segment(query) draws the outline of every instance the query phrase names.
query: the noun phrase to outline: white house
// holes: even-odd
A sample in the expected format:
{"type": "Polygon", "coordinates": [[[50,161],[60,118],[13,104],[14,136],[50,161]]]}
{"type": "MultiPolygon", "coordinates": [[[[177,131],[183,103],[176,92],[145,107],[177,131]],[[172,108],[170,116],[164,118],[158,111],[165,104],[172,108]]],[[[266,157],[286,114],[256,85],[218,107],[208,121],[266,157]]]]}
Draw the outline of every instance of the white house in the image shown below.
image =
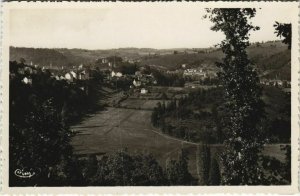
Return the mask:
{"type": "Polygon", "coordinates": [[[30,78],[24,77],[22,81],[22,82],[26,84],[30,84],[31,86],[32,82],[32,79],[30,78]]]}
{"type": "Polygon", "coordinates": [[[83,71],[78,74],[78,79],[80,80],[84,80],[85,78],[85,71],[83,71]]]}
{"type": "Polygon", "coordinates": [[[111,77],[114,77],[116,74],[113,70],[111,73],[111,77]]]}
{"type": "Polygon", "coordinates": [[[122,73],[120,72],[116,72],[112,71],[111,76],[114,77],[114,76],[118,77],[122,77],[122,73]]]}
{"type": "Polygon", "coordinates": [[[147,94],[148,92],[148,90],[144,88],[141,89],[141,94],[147,94]]]}
{"type": "Polygon", "coordinates": [[[73,71],[72,71],[69,73],[73,76],[72,77],[76,79],[77,77],[77,73],[76,73],[73,71]]]}
{"type": "Polygon", "coordinates": [[[78,79],[82,80],[86,80],[89,79],[89,72],[85,70],[81,72],[78,74],[78,79]]]}
{"type": "Polygon", "coordinates": [[[133,84],[136,88],[137,87],[141,86],[141,81],[137,80],[134,79],[133,84]]]}
{"type": "Polygon", "coordinates": [[[66,73],[65,75],[65,79],[71,81],[73,81],[73,77],[71,73],[66,73]]]}
{"type": "Polygon", "coordinates": [[[118,77],[122,77],[123,74],[121,72],[117,72],[116,75],[118,77]]]}
{"type": "Polygon", "coordinates": [[[276,81],[279,86],[283,86],[283,81],[282,80],[278,80],[276,81]]]}

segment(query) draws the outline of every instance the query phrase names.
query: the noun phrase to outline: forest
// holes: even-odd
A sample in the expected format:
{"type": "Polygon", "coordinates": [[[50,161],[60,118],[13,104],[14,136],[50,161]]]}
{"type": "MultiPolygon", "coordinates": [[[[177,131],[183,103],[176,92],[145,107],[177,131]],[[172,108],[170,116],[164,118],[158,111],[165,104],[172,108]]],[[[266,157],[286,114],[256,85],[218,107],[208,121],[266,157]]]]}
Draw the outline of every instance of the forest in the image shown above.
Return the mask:
{"type": "MultiPolygon", "coordinates": [[[[193,142],[219,143],[223,143],[224,139],[224,134],[222,127],[226,117],[222,105],[225,97],[222,96],[224,89],[221,87],[205,90],[201,89],[190,92],[188,95],[177,100],[171,100],[168,104],[159,102],[152,113],[151,121],[154,126],[160,128],[163,133],[193,142]]],[[[265,86],[263,88],[263,98],[266,112],[263,123],[263,132],[268,139],[269,137],[268,143],[286,143],[290,142],[291,132],[291,119],[290,107],[291,98],[290,94],[283,92],[279,87],[265,86]]]]}

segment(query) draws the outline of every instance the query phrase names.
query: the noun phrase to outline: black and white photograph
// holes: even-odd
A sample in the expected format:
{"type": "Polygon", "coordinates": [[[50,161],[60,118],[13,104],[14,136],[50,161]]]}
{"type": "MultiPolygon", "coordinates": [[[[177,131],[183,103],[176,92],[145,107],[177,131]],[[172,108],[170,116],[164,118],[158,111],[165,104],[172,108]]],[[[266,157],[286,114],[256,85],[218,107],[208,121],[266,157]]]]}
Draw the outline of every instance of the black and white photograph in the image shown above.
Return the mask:
{"type": "Polygon", "coordinates": [[[299,130],[297,114],[292,112],[293,97],[298,93],[293,90],[293,81],[297,83],[297,78],[293,78],[293,67],[299,67],[298,61],[291,60],[298,41],[292,37],[298,27],[294,19],[297,14],[290,6],[261,6],[257,4],[250,6],[210,6],[191,2],[183,5],[169,3],[128,3],[123,5],[110,3],[87,8],[55,7],[9,8],[9,61],[5,62],[9,70],[9,89],[7,93],[9,106],[8,157],[8,187],[122,187],[149,186],[153,187],[200,186],[233,186],[291,186],[298,182],[291,175],[298,172],[291,165],[297,166],[297,140],[299,130]]]}

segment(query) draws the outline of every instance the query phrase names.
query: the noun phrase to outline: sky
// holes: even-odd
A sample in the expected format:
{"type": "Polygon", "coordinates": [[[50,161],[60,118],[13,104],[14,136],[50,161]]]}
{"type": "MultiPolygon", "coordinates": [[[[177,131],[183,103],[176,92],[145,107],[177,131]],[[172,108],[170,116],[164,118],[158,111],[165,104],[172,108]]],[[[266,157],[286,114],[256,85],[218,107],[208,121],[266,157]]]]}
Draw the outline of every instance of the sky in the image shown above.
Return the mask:
{"type": "MultiPolygon", "coordinates": [[[[182,7],[164,4],[153,6],[138,5],[123,7],[118,6],[114,7],[102,7],[84,9],[80,8],[44,9],[14,9],[10,10],[9,30],[10,40],[10,45],[18,47],[53,48],[71,48],[100,49],[123,48],[128,47],[164,49],[165,48],[201,48],[212,47],[224,38],[222,32],[215,32],[209,29],[213,25],[208,19],[204,19],[205,9],[200,6],[194,6],[182,7]]],[[[253,24],[260,26],[261,30],[251,33],[250,42],[274,40],[278,40],[274,33],[274,29],[273,25],[275,21],[284,22],[286,23],[291,22],[291,14],[287,8],[277,6],[277,8],[269,6],[271,8],[265,7],[257,10],[256,17],[252,19],[253,24]]]]}

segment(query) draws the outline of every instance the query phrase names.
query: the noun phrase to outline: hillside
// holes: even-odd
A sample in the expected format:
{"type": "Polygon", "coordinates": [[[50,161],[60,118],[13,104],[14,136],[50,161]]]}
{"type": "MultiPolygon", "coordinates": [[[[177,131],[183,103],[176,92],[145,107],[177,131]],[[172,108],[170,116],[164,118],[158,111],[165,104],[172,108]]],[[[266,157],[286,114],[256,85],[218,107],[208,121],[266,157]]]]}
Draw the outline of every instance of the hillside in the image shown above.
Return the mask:
{"type": "Polygon", "coordinates": [[[22,48],[10,47],[10,55],[9,57],[10,61],[19,61],[21,57],[25,59],[27,63],[33,62],[34,64],[38,64],[42,66],[46,66],[50,65],[50,63],[53,65],[58,65],[65,66],[73,62],[68,58],[66,56],[59,52],[54,49],[44,49],[26,48],[22,48]]]}
{"type": "MultiPolygon", "coordinates": [[[[247,50],[249,57],[252,61],[257,67],[260,75],[269,78],[273,78],[277,77],[283,79],[290,79],[291,67],[290,63],[291,61],[291,51],[287,49],[287,46],[278,41],[274,42],[269,42],[261,44],[255,44],[250,46],[247,50]]],[[[209,66],[216,69],[215,62],[222,61],[223,54],[221,50],[216,50],[211,52],[207,53],[202,52],[191,54],[183,52],[175,54],[171,54],[156,56],[146,56],[142,58],[141,65],[154,65],[166,67],[169,69],[175,69],[179,68],[183,64],[188,64],[192,67],[197,67],[201,65],[209,66]]]]}
{"type": "MultiPolygon", "coordinates": [[[[24,58],[29,64],[32,60],[33,64],[46,65],[61,66],[70,66],[82,64],[94,64],[97,58],[112,56],[114,55],[129,59],[139,59],[141,65],[152,65],[164,67],[170,70],[178,69],[183,64],[187,64],[191,67],[207,66],[212,69],[216,69],[215,62],[221,61],[223,54],[220,49],[214,49],[210,48],[206,49],[190,49],[186,48],[174,49],[162,49],[140,48],[124,48],[104,50],[65,49],[20,48],[10,47],[10,60],[14,60],[19,61],[20,58],[24,58]]],[[[279,41],[270,42],[255,44],[251,45],[247,50],[250,58],[257,67],[261,76],[268,78],[275,78],[290,79],[290,74],[291,70],[290,65],[291,59],[290,50],[287,49],[287,46],[279,41]]]]}

